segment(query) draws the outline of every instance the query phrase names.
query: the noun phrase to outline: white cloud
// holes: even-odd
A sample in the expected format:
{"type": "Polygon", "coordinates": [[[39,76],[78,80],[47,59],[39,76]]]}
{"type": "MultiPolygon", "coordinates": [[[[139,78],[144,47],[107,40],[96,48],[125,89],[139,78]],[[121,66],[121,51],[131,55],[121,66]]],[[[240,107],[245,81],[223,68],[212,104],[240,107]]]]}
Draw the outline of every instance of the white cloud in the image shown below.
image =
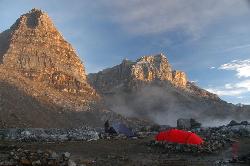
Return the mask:
{"type": "Polygon", "coordinates": [[[216,69],[214,68],[216,67],[213,66],[209,67],[209,69],[216,69]]]}
{"type": "MultiPolygon", "coordinates": [[[[61,4],[56,0],[50,0],[49,3],[44,1],[38,1],[22,2],[22,4],[39,7],[51,12],[49,14],[55,18],[55,21],[59,23],[64,22],[68,22],[85,20],[85,17],[96,19],[100,19],[104,21],[110,21],[117,23],[121,27],[130,33],[138,35],[145,34],[153,34],[176,30],[183,30],[179,33],[185,32],[194,36],[199,35],[201,31],[209,25],[228,17],[235,16],[240,16],[249,12],[249,8],[246,0],[178,0],[97,0],[99,1],[87,0],[82,1],[74,0],[69,1],[65,0],[61,0],[61,4]],[[57,6],[57,8],[62,10],[54,10],[54,6],[57,6]],[[82,19],[73,20],[80,17],[82,19]]],[[[0,5],[0,13],[7,13],[10,12],[1,6],[12,5],[12,3],[7,0],[0,3],[6,5],[0,5]]]]}
{"type": "Polygon", "coordinates": [[[225,83],[225,89],[233,89],[233,88],[232,84],[227,83],[226,85],[225,83]]]}
{"type": "Polygon", "coordinates": [[[250,59],[245,59],[247,60],[234,60],[229,63],[224,64],[219,67],[219,69],[226,70],[232,70],[237,72],[237,75],[239,78],[244,77],[250,77],[250,59]]]}
{"type": "Polygon", "coordinates": [[[195,83],[195,84],[199,82],[198,80],[192,80],[189,82],[194,83],[195,83]]]}
{"type": "Polygon", "coordinates": [[[238,99],[242,99],[244,98],[242,95],[250,92],[250,79],[245,79],[249,77],[250,77],[250,72],[249,74],[250,68],[250,59],[245,59],[247,60],[233,60],[229,63],[224,64],[219,67],[218,69],[225,70],[229,70],[236,71],[236,76],[239,78],[245,78],[244,80],[240,79],[239,80],[238,82],[234,83],[227,83],[222,87],[212,87],[205,89],[212,93],[214,93],[220,96],[229,96],[234,97],[238,99]]]}
{"type": "Polygon", "coordinates": [[[250,79],[242,81],[241,81],[237,83],[233,84],[229,83],[224,85],[226,86],[222,87],[208,88],[205,90],[207,90],[212,93],[214,93],[220,96],[233,96],[240,97],[240,95],[245,93],[250,92],[250,79]]]}
{"type": "Polygon", "coordinates": [[[227,53],[227,51],[231,51],[239,49],[249,48],[250,46],[250,44],[245,44],[243,45],[239,45],[231,47],[225,50],[227,53]]]}
{"type": "Polygon", "coordinates": [[[212,93],[216,94],[220,96],[237,96],[242,94],[243,92],[244,94],[244,90],[242,89],[233,89],[229,90],[222,88],[210,88],[206,89],[206,90],[212,93]]]}
{"type": "Polygon", "coordinates": [[[131,33],[140,34],[144,33],[145,34],[159,33],[167,31],[171,31],[176,29],[180,29],[185,31],[194,35],[202,29],[215,21],[219,20],[225,16],[228,17],[240,15],[250,11],[245,0],[237,0],[239,1],[231,0],[208,0],[210,1],[204,0],[173,0],[128,0],[124,1],[104,0],[105,3],[111,15],[110,17],[116,22],[131,33]]]}
{"type": "Polygon", "coordinates": [[[242,81],[234,85],[236,88],[243,88],[247,90],[248,91],[250,91],[250,80],[245,80],[243,81],[242,81]]]}

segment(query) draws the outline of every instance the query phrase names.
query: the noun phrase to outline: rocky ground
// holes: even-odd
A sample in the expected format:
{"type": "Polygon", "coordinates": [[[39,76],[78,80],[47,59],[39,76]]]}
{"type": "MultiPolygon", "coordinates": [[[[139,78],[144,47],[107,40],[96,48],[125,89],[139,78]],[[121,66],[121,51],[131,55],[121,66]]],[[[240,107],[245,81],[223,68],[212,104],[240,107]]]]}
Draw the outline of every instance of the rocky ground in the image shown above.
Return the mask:
{"type": "Polygon", "coordinates": [[[250,161],[250,126],[248,122],[244,122],[238,123],[233,121],[229,125],[225,126],[209,128],[198,128],[192,130],[202,137],[205,141],[204,145],[198,146],[185,145],[154,141],[154,135],[158,132],[154,131],[149,131],[137,132],[137,137],[128,138],[123,135],[111,135],[103,134],[101,129],[82,128],[76,129],[67,129],[62,130],[56,129],[45,130],[41,129],[18,129],[6,130],[1,132],[0,151],[0,165],[66,165],[73,166],[77,165],[81,166],[104,165],[168,165],[174,166],[175,165],[202,165],[206,166],[213,165],[249,165],[250,161]],[[235,145],[238,145],[235,151],[235,145]]]}
{"type": "MultiPolygon", "coordinates": [[[[23,143],[1,142],[1,150],[0,155],[1,165],[13,165],[17,164],[30,165],[68,165],[73,166],[77,164],[90,166],[101,165],[140,165],[172,165],[170,166],[179,165],[202,165],[206,166],[213,165],[247,165],[250,163],[245,163],[241,161],[234,163],[229,163],[232,158],[231,146],[228,146],[217,152],[209,154],[205,153],[198,154],[173,152],[167,152],[159,148],[148,146],[148,142],[153,138],[150,137],[140,139],[119,139],[109,140],[105,139],[96,141],[84,142],[44,143],[23,143]]],[[[247,151],[249,152],[250,144],[250,139],[241,139],[240,142],[239,155],[242,156],[246,155],[247,151]]]]}

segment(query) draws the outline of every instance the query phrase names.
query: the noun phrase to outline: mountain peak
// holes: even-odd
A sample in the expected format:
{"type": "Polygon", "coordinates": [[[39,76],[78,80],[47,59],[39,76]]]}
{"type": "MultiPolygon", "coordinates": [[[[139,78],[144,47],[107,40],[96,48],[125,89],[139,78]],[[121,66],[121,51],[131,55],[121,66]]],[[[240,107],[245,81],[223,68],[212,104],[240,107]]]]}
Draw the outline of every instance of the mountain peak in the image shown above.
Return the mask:
{"type": "Polygon", "coordinates": [[[48,29],[55,29],[55,28],[52,21],[46,12],[43,11],[39,9],[33,8],[32,10],[27,13],[26,13],[22,15],[21,16],[11,28],[13,30],[27,28],[34,29],[41,28],[41,29],[43,28],[47,30],[48,29]]]}
{"type": "Polygon", "coordinates": [[[29,13],[40,13],[40,14],[44,13],[42,10],[37,8],[33,8],[30,12],[29,10],[29,13]]]}
{"type": "Polygon", "coordinates": [[[158,63],[163,62],[167,62],[168,63],[167,57],[162,53],[158,54],[145,56],[143,56],[136,60],[136,62],[146,62],[144,61],[151,62],[160,62],[158,63]]]}
{"type": "Polygon", "coordinates": [[[99,91],[103,93],[108,93],[115,87],[119,87],[123,86],[129,89],[132,89],[137,86],[137,83],[151,83],[159,81],[163,83],[164,82],[169,82],[174,86],[185,90],[188,81],[184,72],[172,70],[172,69],[165,55],[163,53],[159,54],[144,56],[139,58],[134,62],[127,59],[123,60],[121,64],[105,70],[95,74],[95,73],[89,75],[88,77],[91,84],[99,91]]]}
{"type": "Polygon", "coordinates": [[[41,10],[37,9],[33,9],[20,17],[10,29],[0,34],[0,64],[19,72],[32,79],[45,82],[51,84],[64,91],[82,91],[86,83],[86,76],[84,66],[80,59],[71,45],[63,37],[56,28],[47,14],[41,10]]]}

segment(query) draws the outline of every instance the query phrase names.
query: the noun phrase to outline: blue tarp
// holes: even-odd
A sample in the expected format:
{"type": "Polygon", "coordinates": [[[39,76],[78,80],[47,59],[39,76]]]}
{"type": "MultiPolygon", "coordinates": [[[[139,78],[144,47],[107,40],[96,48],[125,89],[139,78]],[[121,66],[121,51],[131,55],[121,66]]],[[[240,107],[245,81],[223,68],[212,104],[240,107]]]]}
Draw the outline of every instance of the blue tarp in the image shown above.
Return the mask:
{"type": "Polygon", "coordinates": [[[134,134],[125,124],[121,123],[113,123],[112,126],[115,131],[119,134],[123,134],[127,136],[127,137],[131,137],[136,136],[134,134]]]}

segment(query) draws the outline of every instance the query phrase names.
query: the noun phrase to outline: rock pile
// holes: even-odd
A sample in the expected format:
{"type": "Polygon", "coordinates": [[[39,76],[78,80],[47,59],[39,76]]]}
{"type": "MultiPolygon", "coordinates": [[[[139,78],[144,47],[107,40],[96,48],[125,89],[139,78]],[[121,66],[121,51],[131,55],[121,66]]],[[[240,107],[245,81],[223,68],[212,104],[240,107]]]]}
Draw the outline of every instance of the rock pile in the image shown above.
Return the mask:
{"type": "Polygon", "coordinates": [[[227,126],[222,126],[216,129],[217,128],[212,128],[215,130],[219,130],[216,132],[218,132],[227,136],[228,138],[233,137],[250,137],[250,123],[246,121],[243,121],[239,123],[236,122],[235,124],[232,120],[227,126]]]}
{"type": "Polygon", "coordinates": [[[100,133],[99,136],[101,139],[127,139],[128,137],[126,135],[122,134],[114,134],[104,133],[100,133]]]}
{"type": "Polygon", "coordinates": [[[177,128],[180,129],[190,129],[199,128],[201,127],[201,123],[200,123],[194,119],[190,118],[192,119],[181,119],[183,118],[177,120],[177,128]]]}
{"type": "Polygon", "coordinates": [[[181,144],[165,142],[159,142],[153,141],[148,145],[150,146],[154,146],[164,148],[164,153],[174,152],[183,153],[192,153],[196,154],[203,153],[211,153],[224,147],[226,142],[222,141],[215,144],[211,143],[213,142],[205,143],[200,146],[195,145],[181,144]]]}
{"type": "Polygon", "coordinates": [[[89,128],[85,127],[87,128],[71,129],[10,129],[2,130],[2,134],[0,137],[4,140],[10,140],[21,141],[30,142],[28,141],[37,142],[47,142],[68,141],[74,141],[87,140],[85,141],[97,140],[99,139],[98,132],[97,132],[93,129],[89,128]]]}
{"type": "Polygon", "coordinates": [[[50,150],[44,151],[39,150],[35,151],[26,150],[19,148],[20,149],[15,149],[9,152],[8,157],[9,158],[5,160],[7,161],[0,161],[0,165],[6,166],[15,165],[35,166],[40,166],[44,165],[49,166],[77,166],[77,165],[71,158],[70,160],[71,154],[68,152],[66,152],[61,154],[57,154],[57,153],[50,150]]]}

